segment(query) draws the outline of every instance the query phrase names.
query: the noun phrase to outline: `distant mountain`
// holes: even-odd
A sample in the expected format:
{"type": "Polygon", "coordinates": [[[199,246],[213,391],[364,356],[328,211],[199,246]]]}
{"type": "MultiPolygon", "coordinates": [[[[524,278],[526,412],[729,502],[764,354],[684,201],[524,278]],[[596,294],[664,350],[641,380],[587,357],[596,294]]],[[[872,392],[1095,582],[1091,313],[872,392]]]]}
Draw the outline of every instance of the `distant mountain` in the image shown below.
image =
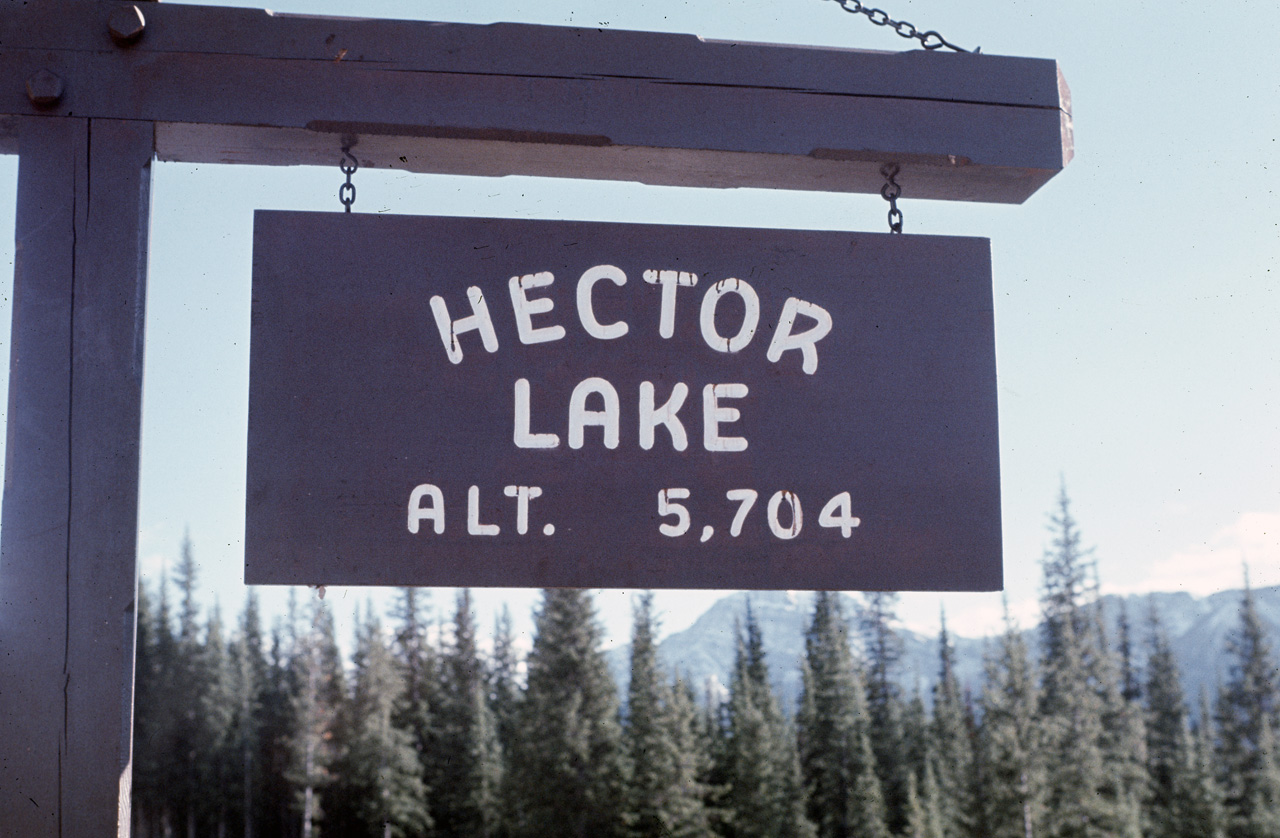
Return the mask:
{"type": "MultiPolygon", "coordinates": [[[[811,595],[803,592],[739,592],[720,599],[689,627],[662,640],[658,654],[666,667],[691,681],[700,692],[726,689],[735,653],[735,627],[743,620],[748,601],[760,626],[773,683],[787,707],[792,709],[800,693],[799,661],[804,651],[803,633],[811,617],[811,595]]],[[[1140,670],[1145,662],[1150,631],[1150,612],[1154,606],[1179,662],[1187,702],[1195,706],[1201,689],[1206,689],[1211,699],[1226,673],[1225,643],[1228,633],[1238,628],[1242,591],[1234,590],[1199,598],[1183,593],[1160,593],[1102,598],[1111,649],[1118,649],[1118,619],[1122,607],[1127,611],[1135,662],[1140,670]]],[[[938,638],[900,629],[905,651],[897,675],[905,696],[919,689],[927,702],[938,675],[938,638]]],[[[976,696],[982,684],[983,653],[992,639],[954,637],[957,678],[976,696]]],[[[1272,638],[1273,654],[1280,653],[1280,586],[1253,591],[1258,611],[1272,638]]],[[[629,646],[619,646],[608,652],[609,665],[624,695],[629,678],[629,646]]],[[[859,598],[843,594],[844,609],[851,622],[851,639],[855,640],[859,598]]],[[[1024,632],[1032,656],[1039,655],[1038,628],[1024,632]]]]}
{"type": "MultiPolygon", "coordinates": [[[[1212,701],[1227,674],[1226,668],[1231,661],[1226,654],[1227,635],[1239,628],[1243,590],[1230,590],[1199,598],[1183,593],[1156,593],[1123,597],[1109,596],[1102,599],[1113,650],[1118,644],[1117,620],[1122,606],[1126,609],[1130,623],[1136,660],[1140,667],[1145,664],[1150,634],[1150,617],[1153,607],[1170,642],[1179,665],[1184,693],[1189,704],[1196,707],[1202,688],[1212,701]]],[[[1273,659],[1280,654],[1280,586],[1253,590],[1257,613],[1267,630],[1273,659]]]]}

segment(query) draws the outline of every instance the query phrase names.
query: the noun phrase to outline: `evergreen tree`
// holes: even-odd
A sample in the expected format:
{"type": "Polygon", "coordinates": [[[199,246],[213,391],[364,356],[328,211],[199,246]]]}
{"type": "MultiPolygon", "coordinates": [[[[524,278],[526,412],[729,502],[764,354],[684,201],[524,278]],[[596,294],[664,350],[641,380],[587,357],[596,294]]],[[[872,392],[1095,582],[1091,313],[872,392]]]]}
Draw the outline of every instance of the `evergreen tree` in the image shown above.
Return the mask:
{"type": "Polygon", "coordinates": [[[888,826],[892,832],[900,833],[905,829],[907,816],[907,777],[909,773],[903,724],[903,706],[896,678],[898,664],[903,654],[902,641],[894,627],[897,620],[895,610],[898,597],[896,593],[878,591],[865,594],[860,619],[863,647],[867,662],[867,701],[871,722],[870,732],[872,748],[885,799],[888,826]]]}
{"type": "Polygon", "coordinates": [[[701,779],[706,792],[704,798],[707,814],[715,834],[723,836],[733,835],[730,795],[732,773],[728,700],[718,682],[709,677],[704,685],[703,718],[699,727],[702,753],[706,754],[705,772],[701,779]]]}
{"type": "Polygon", "coordinates": [[[567,838],[610,838],[621,834],[623,828],[621,807],[623,778],[617,691],[599,648],[602,633],[596,624],[590,594],[580,589],[547,589],[535,618],[535,635],[527,663],[527,685],[521,705],[521,722],[511,764],[516,834],[527,836],[563,836],[567,838]]]}
{"type": "Polygon", "coordinates": [[[263,755],[264,696],[268,678],[268,666],[263,647],[263,637],[257,592],[250,587],[240,622],[239,632],[230,649],[232,684],[234,704],[229,734],[232,755],[238,762],[235,780],[239,788],[239,807],[244,838],[252,838],[258,832],[257,825],[262,819],[260,812],[261,802],[254,794],[264,784],[263,755]]]}
{"type": "Polygon", "coordinates": [[[1239,832],[1246,838],[1280,838],[1280,756],[1277,752],[1277,742],[1270,720],[1263,716],[1258,744],[1258,771],[1251,784],[1247,818],[1239,832]]]}
{"type": "Polygon", "coordinates": [[[979,728],[975,780],[981,791],[977,796],[975,834],[990,838],[1025,838],[1043,834],[1045,795],[1044,737],[1038,716],[1039,694],[1026,647],[1020,631],[1009,616],[1006,603],[1005,630],[994,651],[987,655],[984,662],[985,674],[980,703],[982,720],[979,728]]]}
{"type": "Polygon", "coordinates": [[[308,631],[296,637],[291,663],[290,720],[287,743],[289,762],[284,775],[292,792],[291,809],[297,817],[302,838],[316,838],[318,825],[324,818],[322,796],[334,779],[330,770],[336,758],[335,726],[345,693],[344,680],[333,632],[333,617],[318,597],[312,604],[308,631]]]}
{"type": "Polygon", "coordinates": [[[635,607],[631,649],[631,665],[624,741],[629,762],[625,817],[628,834],[637,838],[659,838],[663,836],[706,836],[710,834],[702,799],[702,790],[696,779],[698,764],[688,749],[693,747],[693,709],[690,701],[678,706],[677,695],[658,668],[652,611],[652,593],[645,593],[635,607]]]}
{"type": "Polygon", "coordinates": [[[422,755],[437,747],[433,737],[433,707],[439,704],[439,682],[438,661],[428,638],[428,617],[424,590],[407,586],[400,589],[393,615],[397,621],[395,644],[395,655],[404,685],[404,693],[396,708],[395,725],[411,732],[416,750],[422,755]]]}
{"type": "Polygon", "coordinates": [[[394,709],[403,692],[404,683],[384,636],[381,623],[369,605],[365,618],[358,627],[353,657],[354,679],[351,699],[346,714],[347,747],[341,761],[355,827],[342,832],[387,838],[421,834],[431,826],[421,768],[414,745],[412,732],[394,725],[394,709]]]}
{"type": "Polygon", "coordinates": [[[1142,689],[1140,675],[1138,668],[1134,660],[1132,648],[1133,644],[1127,605],[1123,599],[1119,603],[1118,627],[1120,648],[1121,678],[1121,690],[1123,698],[1128,702],[1136,704],[1142,699],[1142,689]]]}
{"type": "Polygon", "coordinates": [[[135,692],[135,827],[137,834],[225,834],[231,817],[239,810],[239,800],[231,793],[240,783],[229,756],[234,699],[231,663],[218,608],[214,608],[202,627],[197,596],[198,570],[190,537],[183,536],[176,574],[181,599],[176,621],[170,606],[167,574],[161,578],[158,613],[153,613],[145,589],[140,589],[135,692]]]}
{"type": "Polygon", "coordinates": [[[396,622],[394,656],[403,684],[403,689],[393,711],[393,724],[398,728],[409,732],[420,766],[420,773],[428,803],[428,814],[436,821],[438,801],[434,797],[444,766],[453,755],[445,749],[437,716],[442,703],[442,678],[439,656],[429,639],[430,616],[427,599],[430,593],[420,588],[405,587],[400,589],[392,614],[396,622]]]}
{"type": "Polygon", "coordinates": [[[254,791],[255,807],[260,814],[261,834],[266,836],[297,835],[295,818],[293,814],[294,790],[288,779],[292,756],[291,747],[293,743],[295,679],[298,668],[292,659],[297,645],[291,640],[300,634],[292,625],[296,617],[296,598],[294,590],[289,589],[287,617],[274,620],[259,713],[259,748],[262,784],[254,791]]]}
{"type": "Polygon", "coordinates": [[[499,804],[497,798],[501,776],[500,753],[494,719],[488,701],[488,688],[483,668],[477,652],[474,620],[469,589],[458,592],[451,642],[442,659],[443,686],[437,721],[439,746],[446,761],[434,776],[437,786],[432,790],[433,810],[438,834],[445,836],[475,836],[482,838],[493,835],[498,826],[499,804]]]}
{"type": "Polygon", "coordinates": [[[905,777],[915,776],[918,796],[922,793],[922,787],[926,766],[936,761],[937,754],[930,722],[929,714],[926,707],[918,678],[910,699],[902,705],[902,746],[901,751],[902,769],[905,777]]]}
{"type": "Polygon", "coordinates": [[[904,838],[944,838],[943,818],[939,804],[940,793],[935,780],[932,762],[925,764],[923,780],[918,782],[914,773],[908,774],[908,815],[904,838]]]}
{"type": "MultiPolygon", "coordinates": [[[[170,704],[174,717],[172,751],[173,762],[170,773],[177,823],[181,824],[187,838],[195,838],[197,813],[201,791],[196,762],[199,745],[199,723],[195,702],[187,700],[170,704]]],[[[175,577],[181,597],[172,674],[175,689],[179,683],[190,690],[189,695],[199,695],[204,687],[200,669],[198,607],[195,595],[198,573],[189,532],[184,534],[175,577]]]]}
{"type": "Polygon", "coordinates": [[[631,664],[624,740],[629,760],[629,774],[626,816],[629,834],[635,836],[660,836],[667,830],[662,805],[668,789],[675,760],[674,746],[663,723],[663,707],[669,700],[657,663],[652,621],[652,594],[645,593],[633,610],[633,626],[631,640],[631,664]]]}
{"type": "Polygon", "coordinates": [[[154,611],[145,584],[140,584],[137,593],[137,623],[135,647],[134,728],[132,801],[133,833],[143,838],[160,829],[160,815],[165,805],[165,779],[163,773],[165,757],[163,745],[168,739],[164,731],[169,717],[162,705],[166,686],[163,681],[164,665],[160,659],[161,648],[172,643],[160,640],[163,635],[171,635],[169,626],[163,624],[154,611]]]}
{"type": "Polygon", "coordinates": [[[800,838],[817,834],[806,815],[795,737],[783,717],[769,681],[760,629],[749,605],[746,614],[745,634],[738,632],[736,658],[730,690],[729,709],[729,788],[728,801],[731,812],[732,835],[736,838],[800,838]]]}
{"type": "Polygon", "coordinates": [[[677,760],[675,767],[672,796],[668,806],[673,835],[683,838],[708,838],[713,835],[712,818],[707,803],[710,792],[705,780],[710,764],[709,752],[703,748],[707,740],[702,727],[702,720],[692,684],[678,677],[671,691],[671,701],[666,715],[677,760]]]}
{"type": "Polygon", "coordinates": [[[169,775],[177,818],[187,838],[196,838],[201,822],[212,817],[210,810],[216,807],[209,792],[210,770],[201,760],[217,748],[225,719],[220,712],[222,704],[222,645],[220,621],[215,618],[210,625],[216,630],[214,638],[202,631],[196,592],[198,588],[198,568],[189,534],[184,534],[175,576],[181,597],[175,649],[171,667],[172,691],[167,705],[174,714],[172,737],[168,745],[172,759],[169,775]]]}
{"type": "Polygon", "coordinates": [[[861,673],[854,663],[848,637],[848,626],[837,594],[819,592],[815,595],[813,616],[805,635],[805,656],[802,662],[803,690],[797,723],[801,766],[810,817],[820,838],[883,838],[888,835],[883,799],[870,742],[870,719],[866,704],[866,692],[861,673]]]}
{"type": "MultiPolygon", "coordinates": [[[[1103,781],[1099,788],[1101,796],[1110,806],[1109,834],[1126,838],[1142,838],[1143,802],[1148,793],[1144,712],[1136,700],[1137,690],[1136,685],[1126,688],[1115,658],[1108,652],[1101,600],[1096,598],[1093,605],[1096,651],[1091,661],[1091,679],[1097,686],[1102,702],[1102,727],[1103,781]],[[1135,696],[1135,701],[1125,696],[1131,694],[1135,696]]],[[[1121,662],[1130,658],[1130,650],[1124,649],[1121,662]]]]}
{"type": "Polygon", "coordinates": [[[1050,525],[1055,537],[1043,560],[1042,627],[1043,636],[1041,714],[1044,727],[1047,776],[1045,820],[1047,834],[1056,838],[1089,838],[1115,835],[1116,808],[1108,792],[1109,775],[1104,760],[1103,700],[1093,669],[1101,653],[1096,643],[1094,613],[1087,598],[1085,554],[1064,487],[1050,525]]]}
{"type": "Polygon", "coordinates": [[[196,706],[197,736],[195,771],[203,791],[199,798],[198,820],[204,825],[200,832],[225,835],[229,825],[239,815],[242,783],[238,763],[239,752],[235,745],[232,728],[237,704],[231,658],[223,634],[220,610],[215,604],[205,630],[205,639],[200,651],[199,668],[203,689],[187,699],[196,706]]]}
{"type": "Polygon", "coordinates": [[[494,646],[489,675],[489,688],[490,702],[499,736],[499,740],[504,750],[508,750],[516,735],[519,697],[518,669],[519,663],[514,640],[511,615],[505,603],[495,619],[494,636],[494,646]]]}
{"type": "Polygon", "coordinates": [[[1280,791],[1276,787],[1277,768],[1274,737],[1280,717],[1280,690],[1277,667],[1246,576],[1240,611],[1240,625],[1227,638],[1228,675],[1218,700],[1219,760],[1229,826],[1228,833],[1233,838],[1277,838],[1280,830],[1272,831],[1272,825],[1280,820],[1280,791]]]}
{"type": "Polygon", "coordinates": [[[185,676],[182,653],[178,635],[174,630],[174,616],[170,603],[167,573],[162,573],[160,584],[160,600],[156,623],[155,652],[158,671],[156,685],[153,730],[157,738],[158,764],[157,780],[160,784],[161,799],[157,825],[162,835],[172,836],[179,825],[184,798],[186,772],[180,735],[184,713],[182,704],[184,697],[180,684],[185,676]]]}
{"type": "Polygon", "coordinates": [[[971,830],[975,806],[972,782],[974,766],[973,721],[968,712],[955,671],[954,651],[943,612],[939,637],[939,678],[934,688],[932,730],[934,775],[938,792],[936,798],[942,835],[946,838],[960,838],[971,830]]]}
{"type": "Polygon", "coordinates": [[[494,835],[506,838],[512,834],[514,819],[512,807],[513,795],[511,789],[511,755],[519,732],[520,696],[518,677],[519,660],[515,647],[510,610],[504,605],[495,620],[493,652],[488,675],[489,687],[489,704],[497,737],[500,760],[498,807],[498,822],[494,835]]]}
{"type": "Polygon", "coordinates": [[[1206,823],[1198,808],[1202,804],[1198,787],[1200,780],[1196,775],[1196,756],[1188,722],[1186,705],[1173,652],[1153,604],[1150,615],[1150,649],[1148,657],[1146,748],[1150,784],[1146,805],[1146,822],[1152,835],[1174,838],[1214,838],[1213,826],[1206,832],[1206,823]]]}
{"type": "Polygon", "coordinates": [[[1217,778],[1217,760],[1212,726],[1213,720],[1207,695],[1202,691],[1200,699],[1199,722],[1192,731],[1192,768],[1191,781],[1184,803],[1186,810],[1186,834],[1198,838],[1225,838],[1227,819],[1224,803],[1224,795],[1217,778]]]}

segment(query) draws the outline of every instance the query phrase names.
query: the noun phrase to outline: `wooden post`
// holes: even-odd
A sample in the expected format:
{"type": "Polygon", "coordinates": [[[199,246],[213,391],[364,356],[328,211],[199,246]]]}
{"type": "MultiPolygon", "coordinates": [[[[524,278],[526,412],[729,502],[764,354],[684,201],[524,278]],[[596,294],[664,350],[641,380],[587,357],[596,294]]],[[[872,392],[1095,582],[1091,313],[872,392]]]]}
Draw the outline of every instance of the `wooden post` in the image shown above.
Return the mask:
{"type": "Polygon", "coordinates": [[[28,117],[18,123],[19,165],[9,420],[0,552],[0,832],[2,836],[128,835],[135,627],[137,498],[146,260],[153,128],[146,122],[28,117]]]}

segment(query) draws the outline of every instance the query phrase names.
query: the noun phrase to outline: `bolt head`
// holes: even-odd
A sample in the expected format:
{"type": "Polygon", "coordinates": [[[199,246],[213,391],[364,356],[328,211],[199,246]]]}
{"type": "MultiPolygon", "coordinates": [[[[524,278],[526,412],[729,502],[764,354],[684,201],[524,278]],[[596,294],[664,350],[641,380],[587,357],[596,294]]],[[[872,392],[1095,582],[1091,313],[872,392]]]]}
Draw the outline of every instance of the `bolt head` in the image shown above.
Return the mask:
{"type": "Polygon", "coordinates": [[[62,96],[64,89],[64,82],[59,76],[46,69],[40,69],[26,80],[26,87],[29,98],[32,103],[39,106],[48,106],[57,103],[62,96]]]}
{"type": "Polygon", "coordinates": [[[112,13],[109,19],[108,26],[111,37],[117,44],[122,46],[134,43],[142,36],[146,25],[145,17],[136,5],[118,6],[112,13]]]}

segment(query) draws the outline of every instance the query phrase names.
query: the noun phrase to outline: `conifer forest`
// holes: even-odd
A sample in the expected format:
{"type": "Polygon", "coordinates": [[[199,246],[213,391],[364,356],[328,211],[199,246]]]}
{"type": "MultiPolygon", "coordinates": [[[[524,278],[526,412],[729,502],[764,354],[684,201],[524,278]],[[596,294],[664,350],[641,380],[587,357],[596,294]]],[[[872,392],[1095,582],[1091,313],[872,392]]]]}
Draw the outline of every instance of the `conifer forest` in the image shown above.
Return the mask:
{"type": "Polygon", "coordinates": [[[772,688],[759,625],[749,608],[737,630],[735,662],[727,690],[711,690],[670,673],[658,660],[651,598],[640,597],[634,611],[629,684],[621,693],[606,664],[589,592],[554,588],[542,594],[527,655],[518,650],[507,614],[481,649],[469,592],[460,591],[448,614],[429,613],[421,590],[403,589],[388,613],[360,612],[349,659],[339,651],[332,613],[318,597],[265,626],[253,592],[233,624],[196,602],[196,570],[188,542],[171,582],[140,592],[137,649],[133,816],[136,836],[302,836],[474,836],[478,838],[891,838],[1280,838],[1280,695],[1275,652],[1246,585],[1236,624],[1220,654],[1224,676],[1213,694],[1188,696],[1156,610],[1107,631],[1101,615],[1096,576],[1064,493],[1051,517],[1052,541],[1043,558],[1040,625],[1032,643],[1013,621],[989,645],[979,683],[959,683],[944,623],[935,686],[925,695],[903,689],[894,675],[902,647],[894,631],[895,594],[865,593],[851,614],[837,594],[815,593],[805,638],[800,696],[782,697],[772,688]]]}

